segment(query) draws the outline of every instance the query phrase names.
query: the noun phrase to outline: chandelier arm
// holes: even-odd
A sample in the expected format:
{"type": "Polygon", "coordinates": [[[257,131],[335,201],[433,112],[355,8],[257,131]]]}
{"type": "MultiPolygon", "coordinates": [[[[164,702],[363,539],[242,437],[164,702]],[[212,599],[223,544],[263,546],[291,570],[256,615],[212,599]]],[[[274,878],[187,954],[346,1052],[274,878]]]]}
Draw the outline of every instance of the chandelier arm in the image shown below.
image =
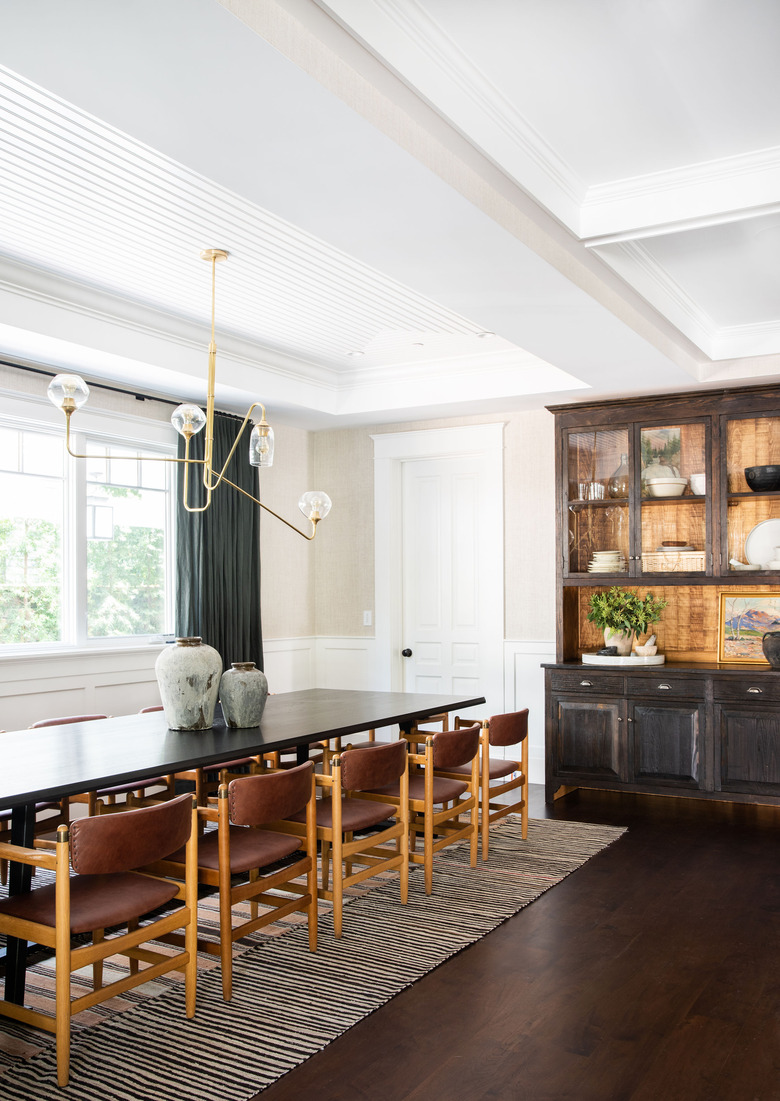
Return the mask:
{"type": "Polygon", "coordinates": [[[264,510],[272,515],[295,532],[304,538],[310,541],[315,538],[318,520],[311,520],[312,528],[311,534],[306,533],[281,516],[257,498],[240,487],[231,482],[226,478],[224,478],[225,483],[247,497],[264,510]]]}
{"type": "Polygon", "coordinates": [[[206,501],[204,505],[199,507],[190,506],[188,502],[189,470],[189,465],[194,461],[189,459],[190,436],[185,437],[185,457],[181,461],[185,463],[182,502],[184,509],[189,513],[200,513],[204,512],[210,507],[212,488],[207,484],[206,480],[208,468],[204,466],[204,472],[203,477],[206,490],[206,501]]]}
{"type": "MultiPolygon", "coordinates": [[[[111,455],[111,461],[135,461],[154,461],[170,463],[193,465],[205,465],[205,459],[181,458],[173,456],[139,455],[111,455]]],[[[77,453],[72,450],[70,442],[70,418],[73,411],[66,411],[66,449],[69,455],[78,459],[86,459],[95,458],[95,455],[77,453]]]]}
{"type": "MultiPolygon", "coordinates": [[[[250,420],[251,415],[255,409],[259,407],[262,411],[263,420],[265,420],[266,413],[264,405],[260,402],[255,402],[249,408],[246,414],[243,422],[229,453],[221,470],[217,476],[216,481],[212,481],[211,478],[207,481],[207,477],[214,474],[213,465],[208,464],[204,472],[204,484],[208,488],[212,490],[216,489],[223,480],[228,481],[225,477],[225,473],[234,454],[244,432],[250,420]]],[[[228,484],[233,485],[233,483],[228,482],[228,484]]]]}

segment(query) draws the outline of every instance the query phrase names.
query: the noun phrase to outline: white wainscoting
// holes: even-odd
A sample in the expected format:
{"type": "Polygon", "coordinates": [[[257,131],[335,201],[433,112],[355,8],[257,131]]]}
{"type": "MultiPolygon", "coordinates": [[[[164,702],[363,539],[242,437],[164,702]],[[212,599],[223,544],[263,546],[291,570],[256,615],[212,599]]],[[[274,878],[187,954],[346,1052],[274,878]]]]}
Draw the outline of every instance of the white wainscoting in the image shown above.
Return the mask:
{"type": "Polygon", "coordinates": [[[312,637],[301,637],[282,639],[263,639],[264,667],[269,686],[269,692],[280,693],[307,689],[315,687],[316,639],[312,637]]]}
{"type": "Polygon", "coordinates": [[[98,713],[112,715],[130,714],[161,702],[153,668],[161,646],[42,656],[6,657],[0,662],[0,729],[15,730],[26,728],[38,720],[77,714],[98,713]]]}
{"type": "MultiPolygon", "coordinates": [[[[112,715],[130,714],[161,701],[153,668],[160,647],[99,651],[66,655],[4,658],[0,662],[0,730],[24,729],[37,720],[72,714],[101,713],[112,715]]],[[[265,667],[270,691],[279,693],[316,687],[364,690],[389,690],[389,670],[377,668],[378,652],[374,637],[307,637],[264,640],[265,667]]],[[[529,707],[530,782],[544,783],[544,681],[541,663],[555,660],[554,642],[508,640],[504,641],[504,705],[507,712],[529,707]]]]}
{"type": "Polygon", "coordinates": [[[541,663],[555,661],[555,642],[504,640],[504,676],[505,704],[507,712],[517,711],[527,707],[529,711],[529,782],[543,784],[545,776],[545,718],[544,673],[541,663]]]}

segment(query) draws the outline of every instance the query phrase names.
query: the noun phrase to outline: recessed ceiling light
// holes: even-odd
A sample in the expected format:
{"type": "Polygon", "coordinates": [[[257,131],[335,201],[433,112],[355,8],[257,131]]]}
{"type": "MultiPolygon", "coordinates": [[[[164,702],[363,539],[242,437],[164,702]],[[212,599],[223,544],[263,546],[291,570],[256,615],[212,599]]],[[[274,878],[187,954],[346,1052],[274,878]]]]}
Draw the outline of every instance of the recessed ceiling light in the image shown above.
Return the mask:
{"type": "Polygon", "coordinates": [[[360,357],[364,355],[364,352],[361,350],[348,351],[347,355],[351,357],[360,357]]]}
{"type": "Polygon", "coordinates": [[[412,345],[414,347],[424,347],[424,343],[422,342],[413,342],[412,345]]]}
{"type": "Polygon", "coordinates": [[[476,333],[477,337],[483,339],[487,338],[491,338],[495,336],[495,333],[491,331],[483,331],[476,333]]]}

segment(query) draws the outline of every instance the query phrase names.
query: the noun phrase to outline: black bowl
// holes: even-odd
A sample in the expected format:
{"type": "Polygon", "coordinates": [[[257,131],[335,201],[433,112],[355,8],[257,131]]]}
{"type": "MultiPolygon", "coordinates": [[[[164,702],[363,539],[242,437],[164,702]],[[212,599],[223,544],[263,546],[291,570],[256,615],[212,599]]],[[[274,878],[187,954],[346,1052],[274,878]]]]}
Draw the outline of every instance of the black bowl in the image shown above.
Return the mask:
{"type": "Polygon", "coordinates": [[[768,465],[744,468],[744,472],[749,488],[755,492],[780,490],[780,465],[768,465]]]}

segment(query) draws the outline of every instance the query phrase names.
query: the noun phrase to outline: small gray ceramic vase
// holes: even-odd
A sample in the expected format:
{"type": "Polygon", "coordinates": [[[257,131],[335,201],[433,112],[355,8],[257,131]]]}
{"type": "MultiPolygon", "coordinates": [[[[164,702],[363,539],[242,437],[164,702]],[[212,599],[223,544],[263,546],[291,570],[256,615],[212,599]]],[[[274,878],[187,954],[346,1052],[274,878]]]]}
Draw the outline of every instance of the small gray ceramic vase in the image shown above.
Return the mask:
{"type": "Polygon", "coordinates": [[[222,662],[220,655],[213,647],[203,644],[200,637],[176,638],[176,645],[167,645],[159,655],[154,666],[166,720],[171,730],[191,730],[210,729],[213,725],[215,708],[218,699],[222,662]]]}
{"type": "Polygon", "coordinates": [[[227,725],[236,728],[246,728],[255,727],[260,724],[268,693],[268,683],[265,674],[255,667],[255,662],[236,662],[222,675],[220,686],[220,699],[224,718],[227,725]]]}

